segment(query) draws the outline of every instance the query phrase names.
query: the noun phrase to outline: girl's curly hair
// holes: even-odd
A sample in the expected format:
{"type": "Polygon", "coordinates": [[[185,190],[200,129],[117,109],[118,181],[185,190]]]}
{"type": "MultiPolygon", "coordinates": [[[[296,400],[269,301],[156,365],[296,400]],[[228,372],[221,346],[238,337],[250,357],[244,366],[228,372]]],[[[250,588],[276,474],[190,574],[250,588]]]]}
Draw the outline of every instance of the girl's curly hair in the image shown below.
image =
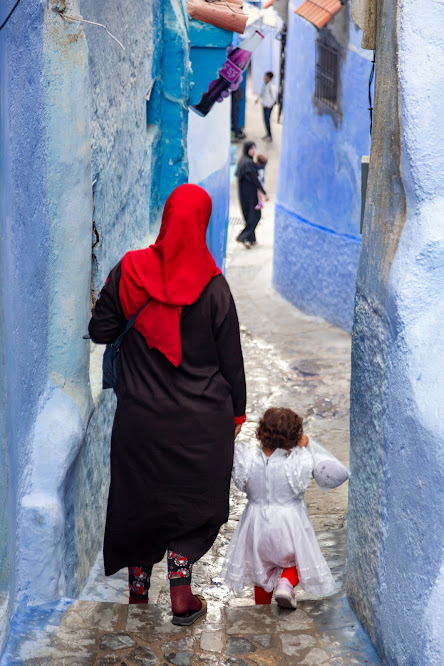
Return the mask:
{"type": "Polygon", "coordinates": [[[265,412],[260,421],[256,431],[256,435],[262,446],[269,449],[281,448],[287,451],[297,446],[303,434],[303,423],[302,418],[290,409],[286,408],[269,408],[265,412]]]}

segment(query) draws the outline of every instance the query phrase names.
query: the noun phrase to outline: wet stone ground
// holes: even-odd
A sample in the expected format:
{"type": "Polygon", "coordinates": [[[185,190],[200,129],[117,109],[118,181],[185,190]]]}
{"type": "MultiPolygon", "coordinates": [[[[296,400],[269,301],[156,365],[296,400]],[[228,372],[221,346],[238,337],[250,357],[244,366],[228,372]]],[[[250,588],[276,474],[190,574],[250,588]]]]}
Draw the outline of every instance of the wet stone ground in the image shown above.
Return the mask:
{"type": "MultiPolygon", "coordinates": [[[[99,558],[79,602],[62,601],[56,607],[28,609],[14,622],[8,647],[1,664],[92,666],[264,666],[352,664],[376,664],[380,663],[348,604],[342,584],[346,555],[347,485],[325,494],[312,483],[306,494],[307,504],[322,549],[337,582],[337,591],[328,599],[313,599],[298,590],[298,609],[294,611],[279,610],[276,605],[255,607],[251,589],[246,588],[241,596],[234,596],[221,582],[219,574],[227,546],[245,505],[245,497],[233,487],[231,497],[231,514],[212,549],[193,569],[193,590],[204,594],[208,603],[208,615],[190,628],[174,627],[171,622],[165,562],[154,566],[149,606],[127,606],[126,572],[105,579],[99,558]]],[[[321,320],[301,313],[272,290],[273,205],[272,201],[265,206],[262,222],[258,229],[258,246],[248,251],[235,242],[241,227],[235,222],[229,229],[227,275],[239,312],[248,385],[248,419],[240,436],[253,440],[258,418],[268,406],[289,406],[303,416],[307,435],[317,439],[347,465],[349,440],[348,427],[349,409],[350,335],[321,320]]],[[[271,174],[267,189],[273,198],[277,168],[279,128],[275,128],[275,143],[258,146],[269,156],[268,170],[271,174]]],[[[250,136],[260,136],[263,132],[256,118],[249,118],[250,136]]],[[[231,218],[239,218],[240,214],[233,190],[231,218]]]]}
{"type": "Polygon", "coordinates": [[[53,616],[54,625],[48,624],[43,641],[36,633],[21,643],[20,654],[1,663],[6,664],[105,666],[116,664],[122,666],[198,666],[202,665],[229,666],[254,666],[304,664],[351,664],[376,663],[369,648],[363,649],[362,637],[350,621],[346,623],[347,614],[332,612],[340,601],[333,598],[328,601],[305,601],[297,611],[278,610],[276,606],[262,607],[220,607],[213,605],[206,619],[187,629],[173,627],[167,607],[160,606],[144,607],[102,602],[78,602],[63,614],[61,623],[53,616]],[[332,616],[336,617],[336,624],[331,622],[332,616]]]}

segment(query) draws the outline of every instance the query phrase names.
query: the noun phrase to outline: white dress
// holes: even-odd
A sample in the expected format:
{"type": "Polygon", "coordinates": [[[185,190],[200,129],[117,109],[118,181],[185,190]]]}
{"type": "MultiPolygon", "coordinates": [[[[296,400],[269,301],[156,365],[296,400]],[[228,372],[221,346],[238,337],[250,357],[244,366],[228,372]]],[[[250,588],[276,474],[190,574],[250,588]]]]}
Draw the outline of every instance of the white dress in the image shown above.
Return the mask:
{"type": "Polygon", "coordinates": [[[269,592],[275,588],[283,568],[296,566],[301,587],[306,591],[317,596],[327,595],[333,591],[335,584],[328,566],[322,554],[309,516],[304,497],[305,491],[313,477],[323,489],[336,487],[349,478],[348,469],[320,445],[311,441],[306,448],[296,447],[288,453],[282,449],[276,449],[268,458],[259,447],[242,442],[236,443],[232,478],[237,487],[247,494],[248,502],[228,549],[221,575],[232,590],[241,591],[246,584],[258,585],[269,592]]]}

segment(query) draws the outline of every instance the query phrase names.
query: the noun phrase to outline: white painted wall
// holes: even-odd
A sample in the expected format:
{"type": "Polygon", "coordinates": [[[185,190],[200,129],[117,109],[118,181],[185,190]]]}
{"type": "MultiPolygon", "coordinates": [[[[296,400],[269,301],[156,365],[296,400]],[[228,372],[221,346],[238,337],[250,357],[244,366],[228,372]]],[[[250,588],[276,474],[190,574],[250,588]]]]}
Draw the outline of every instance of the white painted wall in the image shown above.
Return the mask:
{"type": "Polygon", "coordinates": [[[281,28],[282,23],[277,16],[277,24],[276,28],[264,27],[264,39],[253,54],[251,62],[252,85],[253,93],[257,95],[260,93],[262,87],[264,75],[266,71],[273,71],[274,75],[273,83],[278,89],[280,78],[280,65],[281,41],[276,38],[281,28]]]}
{"type": "Polygon", "coordinates": [[[188,137],[189,183],[201,183],[211,174],[223,168],[227,163],[229,159],[230,136],[231,130],[231,102],[229,97],[220,103],[216,103],[206,117],[202,117],[191,110],[189,111],[188,137]]]}

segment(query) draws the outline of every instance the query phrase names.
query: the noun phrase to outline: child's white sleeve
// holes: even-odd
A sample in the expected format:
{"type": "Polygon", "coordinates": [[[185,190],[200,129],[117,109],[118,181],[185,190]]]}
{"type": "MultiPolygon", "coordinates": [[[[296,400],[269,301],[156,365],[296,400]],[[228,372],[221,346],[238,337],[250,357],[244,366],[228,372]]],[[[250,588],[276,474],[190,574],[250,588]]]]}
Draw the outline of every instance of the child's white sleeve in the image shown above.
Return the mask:
{"type": "Polygon", "coordinates": [[[312,478],[313,464],[313,458],[311,452],[306,451],[307,447],[294,447],[285,459],[285,467],[287,479],[296,497],[303,496],[312,478]]]}
{"type": "Polygon", "coordinates": [[[235,449],[232,473],[232,480],[240,491],[245,492],[248,479],[253,461],[254,452],[251,446],[246,441],[237,441],[235,444],[235,449]]]}
{"type": "Polygon", "coordinates": [[[349,478],[349,471],[338,459],[316,442],[311,439],[307,447],[312,455],[314,460],[313,473],[313,477],[322,490],[326,490],[338,487],[349,478]]]}

